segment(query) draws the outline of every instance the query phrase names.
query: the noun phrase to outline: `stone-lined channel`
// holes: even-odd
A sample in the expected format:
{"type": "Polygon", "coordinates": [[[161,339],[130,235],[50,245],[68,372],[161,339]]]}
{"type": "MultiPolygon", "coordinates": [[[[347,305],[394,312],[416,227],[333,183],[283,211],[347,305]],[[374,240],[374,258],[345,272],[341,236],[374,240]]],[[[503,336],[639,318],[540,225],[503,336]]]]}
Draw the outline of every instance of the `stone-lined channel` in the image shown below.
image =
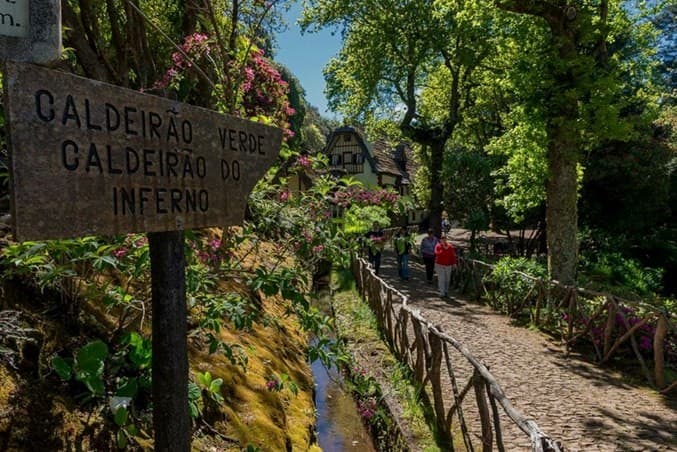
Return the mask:
{"type": "MultiPolygon", "coordinates": [[[[326,452],[358,451],[363,452],[376,452],[369,431],[364,425],[358,412],[357,405],[351,394],[342,386],[342,377],[334,367],[327,369],[319,359],[311,363],[315,387],[315,403],[317,415],[316,429],[319,446],[326,452]]],[[[324,289],[318,293],[318,300],[317,307],[327,315],[330,315],[331,307],[330,293],[324,289]]]]}

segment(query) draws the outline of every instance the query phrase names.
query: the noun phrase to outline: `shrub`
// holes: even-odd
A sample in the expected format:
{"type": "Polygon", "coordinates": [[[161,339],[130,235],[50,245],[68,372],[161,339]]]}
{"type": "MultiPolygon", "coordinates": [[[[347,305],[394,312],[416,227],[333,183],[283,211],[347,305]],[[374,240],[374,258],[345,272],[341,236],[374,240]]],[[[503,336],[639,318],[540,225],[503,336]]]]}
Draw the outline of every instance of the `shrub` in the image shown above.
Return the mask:
{"type": "Polygon", "coordinates": [[[633,298],[651,296],[662,291],[662,269],[642,267],[638,261],[624,257],[618,252],[602,252],[592,256],[584,256],[580,261],[579,283],[588,288],[604,291],[626,298],[633,298]]]}
{"type": "Polygon", "coordinates": [[[535,278],[547,278],[547,271],[544,266],[536,261],[522,257],[516,258],[508,257],[504,257],[495,264],[492,271],[484,276],[483,280],[489,291],[489,299],[492,306],[499,311],[513,315],[518,315],[524,300],[532,288],[534,283],[528,276],[535,278]]]}

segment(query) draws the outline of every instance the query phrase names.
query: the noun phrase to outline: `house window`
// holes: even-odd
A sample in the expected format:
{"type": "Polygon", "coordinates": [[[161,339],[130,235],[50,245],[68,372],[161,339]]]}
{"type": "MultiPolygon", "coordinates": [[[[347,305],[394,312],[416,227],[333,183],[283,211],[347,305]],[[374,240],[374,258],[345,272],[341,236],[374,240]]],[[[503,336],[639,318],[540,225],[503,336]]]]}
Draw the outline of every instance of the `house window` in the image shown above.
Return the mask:
{"type": "Polygon", "coordinates": [[[331,164],[332,166],[336,166],[341,165],[342,161],[342,159],[341,155],[337,154],[332,154],[331,159],[331,164]]]}
{"type": "Polygon", "coordinates": [[[347,165],[351,164],[353,160],[353,154],[350,152],[344,152],[343,155],[342,159],[344,164],[344,168],[347,165]]]}
{"type": "Polygon", "coordinates": [[[353,154],[353,163],[356,164],[362,164],[363,162],[363,155],[361,154],[353,154]]]}
{"type": "Polygon", "coordinates": [[[349,134],[345,134],[344,137],[344,141],[346,142],[350,142],[351,140],[351,135],[349,134]]]}

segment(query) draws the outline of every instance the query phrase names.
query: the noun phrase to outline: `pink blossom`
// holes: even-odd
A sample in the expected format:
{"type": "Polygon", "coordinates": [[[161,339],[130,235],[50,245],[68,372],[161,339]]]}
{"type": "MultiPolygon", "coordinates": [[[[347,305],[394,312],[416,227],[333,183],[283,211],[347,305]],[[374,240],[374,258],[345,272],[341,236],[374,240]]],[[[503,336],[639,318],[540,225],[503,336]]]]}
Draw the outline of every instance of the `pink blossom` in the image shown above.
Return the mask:
{"type": "Polygon", "coordinates": [[[311,161],[309,157],[302,155],[303,156],[299,156],[296,163],[303,167],[309,167],[311,163],[311,161]]]}
{"type": "Polygon", "coordinates": [[[322,245],[318,245],[313,248],[313,252],[318,253],[322,252],[324,248],[324,246],[322,245]]]}
{"type": "Polygon", "coordinates": [[[375,398],[371,397],[365,400],[360,400],[358,403],[358,412],[364,419],[368,420],[372,418],[376,413],[377,404],[375,398]]]}
{"type": "Polygon", "coordinates": [[[129,251],[125,248],[121,247],[113,251],[113,256],[119,259],[125,257],[128,252],[129,251]]]}

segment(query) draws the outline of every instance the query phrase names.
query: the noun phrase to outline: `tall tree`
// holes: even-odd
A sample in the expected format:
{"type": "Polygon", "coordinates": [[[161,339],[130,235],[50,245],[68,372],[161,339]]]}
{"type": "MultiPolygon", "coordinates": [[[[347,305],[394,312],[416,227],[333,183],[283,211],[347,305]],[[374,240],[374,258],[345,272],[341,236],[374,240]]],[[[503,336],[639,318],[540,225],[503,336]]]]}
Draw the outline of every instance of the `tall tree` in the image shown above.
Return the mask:
{"type": "Polygon", "coordinates": [[[440,233],[443,204],[443,186],[441,175],[445,145],[460,122],[473,73],[490,49],[490,42],[484,38],[489,34],[491,11],[474,0],[450,1],[418,0],[403,2],[392,0],[309,0],[304,11],[302,25],[306,29],[343,25],[344,45],[337,58],[333,59],[325,69],[330,105],[352,118],[359,118],[373,108],[388,112],[400,111],[399,124],[403,134],[427,150],[429,154],[424,160],[428,167],[430,186],[429,212],[432,226],[440,233]],[[422,93],[434,72],[447,80],[447,84],[440,85],[436,95],[444,106],[442,111],[423,108],[422,93]]]}
{"type": "Polygon", "coordinates": [[[547,163],[546,180],[546,216],[549,272],[552,278],[567,284],[574,284],[577,264],[577,198],[581,151],[590,150],[606,139],[626,140],[634,134],[633,126],[642,109],[633,108],[642,103],[633,97],[639,90],[628,81],[639,82],[646,79],[646,55],[632,48],[641,42],[636,40],[623,48],[614,47],[613,42],[635,25],[624,9],[621,1],[605,0],[595,3],[572,3],[562,0],[547,2],[535,2],[528,0],[500,0],[495,3],[500,9],[534,18],[534,25],[545,27],[550,37],[541,51],[540,62],[532,62],[539,71],[540,82],[534,92],[540,96],[540,100],[533,97],[531,107],[526,113],[533,116],[534,110],[543,122],[545,158],[547,163]],[[632,57],[623,55],[632,52],[632,57]]]}

